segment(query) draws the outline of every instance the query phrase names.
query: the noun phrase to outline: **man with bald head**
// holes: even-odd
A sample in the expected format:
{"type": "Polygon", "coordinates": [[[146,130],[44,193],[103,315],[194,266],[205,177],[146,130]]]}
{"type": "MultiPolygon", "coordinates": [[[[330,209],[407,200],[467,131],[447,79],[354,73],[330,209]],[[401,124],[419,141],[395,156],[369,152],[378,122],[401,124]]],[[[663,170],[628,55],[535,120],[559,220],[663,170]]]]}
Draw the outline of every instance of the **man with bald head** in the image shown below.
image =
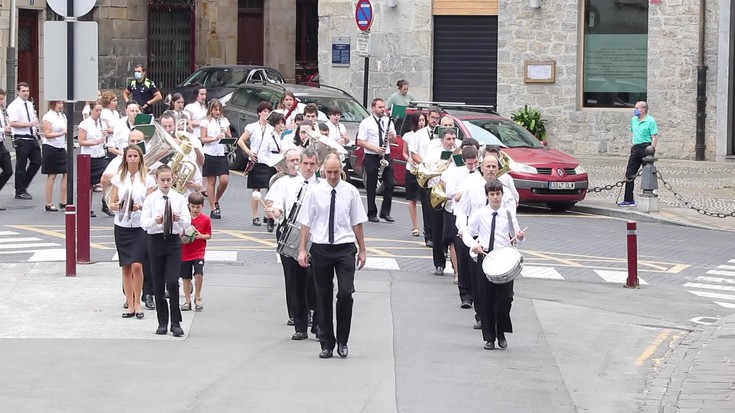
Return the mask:
{"type": "Polygon", "coordinates": [[[318,326],[317,333],[321,346],[320,358],[331,358],[336,344],[339,357],[345,358],[348,354],[347,344],[351,327],[356,259],[358,269],[362,268],[366,261],[366,252],[363,229],[363,224],[368,218],[360,198],[360,194],[354,186],[341,180],[342,165],[338,155],[330,154],[325,161],[324,168],[326,179],[313,186],[304,199],[298,220],[301,225],[301,235],[298,258],[299,264],[306,268],[309,260],[306,253],[310,252],[318,303],[316,321],[318,326]],[[337,292],[336,313],[337,327],[335,336],[332,305],[335,273],[337,278],[337,292]],[[311,248],[307,251],[307,241],[311,241],[311,248]],[[356,241],[360,250],[354,246],[356,241]]]}

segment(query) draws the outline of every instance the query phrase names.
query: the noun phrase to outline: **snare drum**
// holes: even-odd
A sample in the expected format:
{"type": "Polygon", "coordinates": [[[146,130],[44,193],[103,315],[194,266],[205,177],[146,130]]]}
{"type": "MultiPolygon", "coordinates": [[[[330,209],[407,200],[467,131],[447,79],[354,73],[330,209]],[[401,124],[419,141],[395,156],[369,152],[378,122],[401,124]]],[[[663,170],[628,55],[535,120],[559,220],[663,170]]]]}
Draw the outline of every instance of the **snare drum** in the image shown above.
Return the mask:
{"type": "Polygon", "coordinates": [[[488,280],[495,284],[503,284],[512,281],[520,275],[523,267],[523,257],[516,247],[508,246],[495,249],[485,256],[482,263],[482,269],[488,280]]]}

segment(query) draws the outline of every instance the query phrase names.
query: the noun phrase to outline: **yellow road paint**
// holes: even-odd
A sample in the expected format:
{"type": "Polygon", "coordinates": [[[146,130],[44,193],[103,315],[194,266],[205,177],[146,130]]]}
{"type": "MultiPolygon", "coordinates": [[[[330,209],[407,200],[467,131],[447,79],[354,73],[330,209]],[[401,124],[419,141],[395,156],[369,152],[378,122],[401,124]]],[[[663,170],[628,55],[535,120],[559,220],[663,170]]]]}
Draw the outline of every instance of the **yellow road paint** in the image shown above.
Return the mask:
{"type": "Polygon", "coordinates": [[[264,240],[254,237],[245,234],[239,231],[229,230],[220,230],[219,233],[223,233],[231,236],[237,238],[246,240],[273,247],[276,243],[275,239],[269,240],[264,240]]]}
{"type": "Polygon", "coordinates": [[[547,254],[536,251],[524,251],[524,253],[534,255],[538,257],[565,264],[566,266],[575,267],[583,267],[585,266],[574,261],[561,258],[554,257],[547,254]]]}
{"type": "Polygon", "coordinates": [[[648,359],[655,353],[658,348],[668,337],[671,333],[671,329],[664,329],[656,338],[651,345],[648,346],[641,355],[637,358],[635,362],[636,366],[643,366],[644,362],[648,359]]]}
{"type": "MultiPolygon", "coordinates": [[[[32,226],[18,225],[11,225],[8,227],[39,233],[57,238],[64,239],[66,238],[65,234],[32,226]]],[[[90,243],[90,247],[98,249],[106,250],[115,249],[96,243],[90,243]]]]}

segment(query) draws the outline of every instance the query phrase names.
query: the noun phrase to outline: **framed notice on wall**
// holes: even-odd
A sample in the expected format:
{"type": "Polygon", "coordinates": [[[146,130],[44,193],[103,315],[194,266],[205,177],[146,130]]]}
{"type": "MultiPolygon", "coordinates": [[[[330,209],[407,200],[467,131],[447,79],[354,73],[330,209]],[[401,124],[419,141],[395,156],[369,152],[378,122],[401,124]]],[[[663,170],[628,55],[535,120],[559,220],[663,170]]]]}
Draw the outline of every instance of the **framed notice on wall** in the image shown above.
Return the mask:
{"type": "Polygon", "coordinates": [[[551,60],[546,61],[524,61],[524,83],[555,83],[555,61],[551,60]]]}

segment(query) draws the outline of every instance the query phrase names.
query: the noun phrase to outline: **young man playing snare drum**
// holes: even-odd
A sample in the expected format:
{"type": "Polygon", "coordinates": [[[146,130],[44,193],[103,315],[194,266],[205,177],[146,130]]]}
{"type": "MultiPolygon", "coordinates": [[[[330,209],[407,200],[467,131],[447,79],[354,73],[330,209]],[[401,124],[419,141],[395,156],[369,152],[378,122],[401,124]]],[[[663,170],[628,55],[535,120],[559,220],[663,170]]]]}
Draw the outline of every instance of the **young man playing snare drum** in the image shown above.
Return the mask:
{"type": "Polygon", "coordinates": [[[477,262],[472,264],[473,280],[473,288],[478,287],[478,293],[474,304],[480,316],[483,338],[486,343],[483,347],[487,350],[494,350],[496,338],[499,347],[505,349],[507,345],[505,333],[512,333],[512,325],[510,317],[511,304],[513,300],[513,280],[503,284],[492,284],[485,275],[482,267],[483,259],[486,255],[497,249],[510,246],[516,240],[522,241],[525,235],[518,224],[514,211],[510,211],[502,206],[503,190],[503,184],[495,178],[485,184],[485,191],[488,201],[488,205],[475,211],[469,218],[468,225],[462,233],[462,240],[469,247],[471,252],[478,255],[477,262]],[[515,240],[511,234],[515,234],[515,240]]]}

